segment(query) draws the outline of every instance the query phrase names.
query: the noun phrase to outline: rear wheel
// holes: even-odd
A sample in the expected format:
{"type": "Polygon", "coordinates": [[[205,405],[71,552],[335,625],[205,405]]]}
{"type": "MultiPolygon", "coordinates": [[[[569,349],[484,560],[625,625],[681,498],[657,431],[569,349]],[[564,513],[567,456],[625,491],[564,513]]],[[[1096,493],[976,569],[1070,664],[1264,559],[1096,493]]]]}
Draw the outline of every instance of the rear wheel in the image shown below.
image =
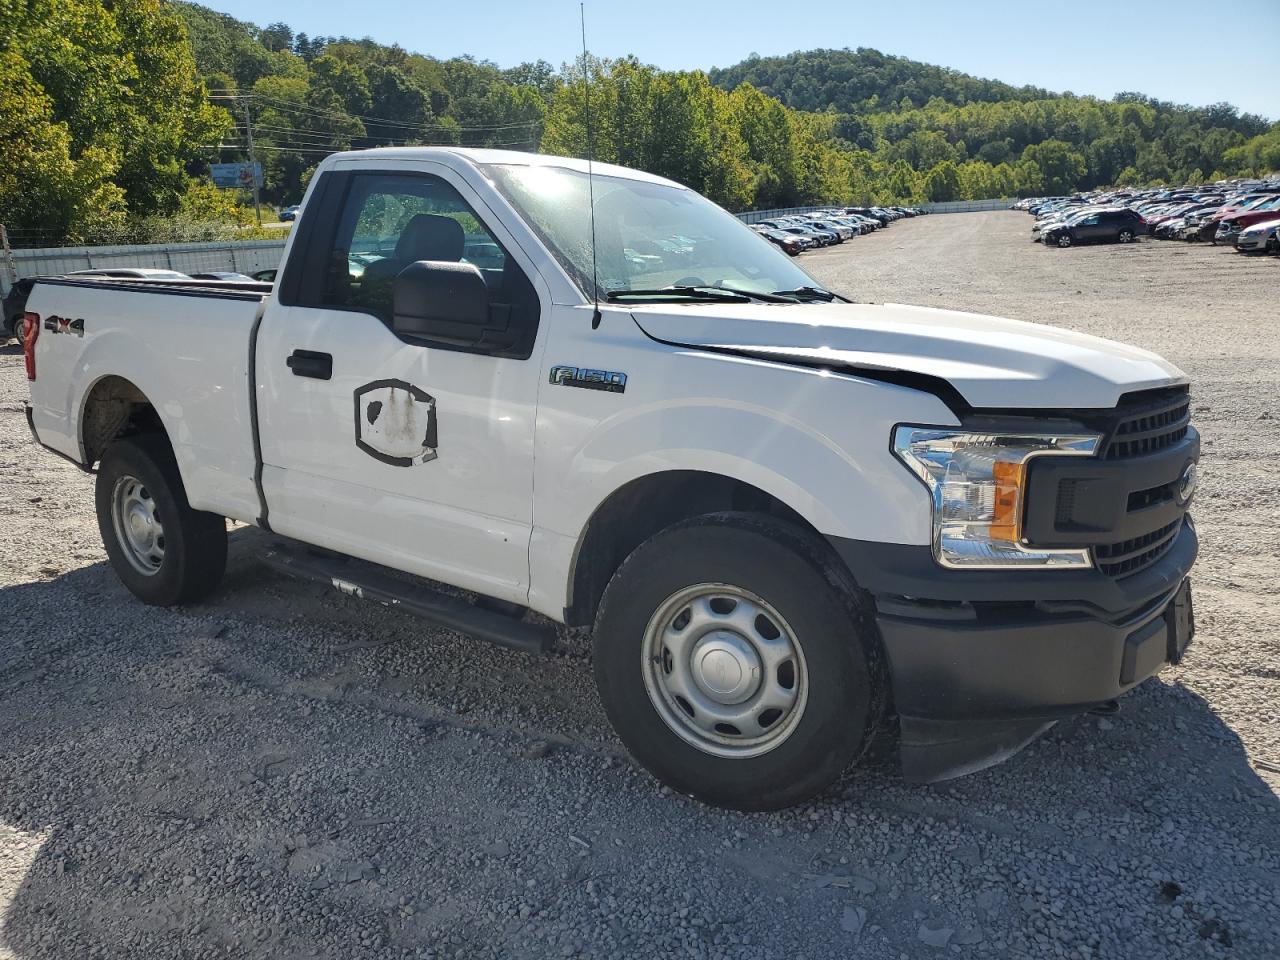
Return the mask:
{"type": "Polygon", "coordinates": [[[1119,243],[1126,244],[1134,241],[1134,234],[1132,230],[1124,229],[1119,232],[1118,237],[1119,243]]]}
{"type": "Polygon", "coordinates": [[[614,575],[604,594],[595,629],[595,674],[605,708],[616,731],[632,754],[662,782],[711,804],[746,810],[775,809],[807,800],[826,788],[865,748],[884,711],[887,681],[874,625],[857,599],[856,590],[801,531],[771,519],[747,514],[720,514],[691,520],[661,532],[639,547],[614,575]]]}
{"type": "Polygon", "coordinates": [[[227,548],[226,522],[223,517],[191,509],[168,440],[160,434],[146,434],[114,441],[103,456],[98,473],[95,494],[98,521],[104,545],[117,576],[132,593],[146,603],[163,606],[190,603],[206,597],[219,583],[225,568],[227,548]]]}

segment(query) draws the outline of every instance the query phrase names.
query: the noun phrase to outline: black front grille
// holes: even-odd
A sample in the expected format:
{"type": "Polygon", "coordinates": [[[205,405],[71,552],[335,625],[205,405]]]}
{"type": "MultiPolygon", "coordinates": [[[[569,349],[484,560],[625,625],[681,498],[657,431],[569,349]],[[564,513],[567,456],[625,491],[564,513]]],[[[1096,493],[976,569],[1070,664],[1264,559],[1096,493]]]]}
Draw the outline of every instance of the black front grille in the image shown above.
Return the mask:
{"type": "Polygon", "coordinates": [[[1187,466],[1198,457],[1199,437],[1190,421],[1190,393],[1186,386],[1130,392],[1112,409],[1067,412],[1072,420],[1103,438],[1096,457],[1038,457],[1030,464],[1023,527],[1024,542],[1031,547],[1089,549],[1096,571],[1117,580],[1149,572],[1180,545],[1188,506],[1177,495],[1187,466]]]}
{"type": "Polygon", "coordinates": [[[1104,454],[1104,459],[1113,460],[1144,456],[1167,448],[1179,442],[1187,435],[1190,417],[1190,398],[1187,388],[1181,387],[1138,395],[1133,402],[1124,404],[1116,411],[1117,420],[1110,434],[1104,454]]]}
{"type": "Polygon", "coordinates": [[[1094,547],[1097,568],[1103,573],[1116,578],[1131,575],[1159,560],[1172,546],[1184,522],[1183,517],[1178,520],[1149,533],[1131,539],[1110,544],[1101,544],[1094,547]]]}

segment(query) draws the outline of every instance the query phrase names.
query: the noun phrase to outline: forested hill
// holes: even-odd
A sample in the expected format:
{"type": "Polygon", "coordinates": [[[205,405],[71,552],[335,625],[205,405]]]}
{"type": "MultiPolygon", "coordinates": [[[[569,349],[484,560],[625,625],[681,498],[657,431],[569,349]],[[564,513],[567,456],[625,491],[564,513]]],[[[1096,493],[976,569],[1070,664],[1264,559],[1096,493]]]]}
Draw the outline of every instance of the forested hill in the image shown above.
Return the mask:
{"type": "Polygon", "coordinates": [[[711,82],[729,91],[744,82],[798,110],[858,113],[923,105],[935,97],[952,104],[1046,99],[1054,95],[1047,90],[1030,86],[1017,87],[998,81],[975,77],[958,71],[897,56],[888,55],[867,47],[856,49],[820,49],[768,57],[753,56],[733,66],[709,70],[711,82]]]}

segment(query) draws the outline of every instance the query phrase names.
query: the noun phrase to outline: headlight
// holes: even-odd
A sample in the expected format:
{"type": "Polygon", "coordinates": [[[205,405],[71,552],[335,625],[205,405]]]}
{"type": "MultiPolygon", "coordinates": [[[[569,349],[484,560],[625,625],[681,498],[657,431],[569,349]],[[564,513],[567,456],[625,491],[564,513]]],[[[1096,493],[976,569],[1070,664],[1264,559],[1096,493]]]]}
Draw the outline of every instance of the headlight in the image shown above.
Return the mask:
{"type": "Polygon", "coordinates": [[[1097,435],[1033,435],[981,433],[934,427],[898,426],[893,435],[893,452],[924,482],[932,496],[933,547],[936,560],[944,567],[967,569],[1019,567],[1043,567],[1088,568],[1092,565],[1088,549],[1031,549],[1021,542],[1028,463],[1035,456],[1052,455],[1088,456],[1095,453],[1101,438],[1097,435]]]}

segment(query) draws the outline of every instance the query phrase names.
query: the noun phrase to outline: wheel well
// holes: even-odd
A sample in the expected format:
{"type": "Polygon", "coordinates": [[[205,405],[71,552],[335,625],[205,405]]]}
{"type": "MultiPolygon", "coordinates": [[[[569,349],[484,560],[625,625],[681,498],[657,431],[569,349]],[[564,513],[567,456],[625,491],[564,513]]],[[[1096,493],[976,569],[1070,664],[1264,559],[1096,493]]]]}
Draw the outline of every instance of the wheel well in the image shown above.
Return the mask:
{"type": "Polygon", "coordinates": [[[776,517],[814,535],[819,533],[792,508],[765,491],[737,479],[700,471],[669,471],[638,478],[615,491],[594,512],[579,543],[570,579],[571,591],[565,616],[568,626],[590,626],[606,586],[622,562],[644,541],[675,523],[698,516],[725,511],[752,512],[776,517]]]}
{"type": "Polygon", "coordinates": [[[121,437],[156,432],[167,436],[158,414],[151,402],[134,384],[122,377],[112,375],[103,378],[94,384],[86,400],[81,421],[81,436],[86,465],[90,466],[99,460],[111,442],[121,437]]]}

